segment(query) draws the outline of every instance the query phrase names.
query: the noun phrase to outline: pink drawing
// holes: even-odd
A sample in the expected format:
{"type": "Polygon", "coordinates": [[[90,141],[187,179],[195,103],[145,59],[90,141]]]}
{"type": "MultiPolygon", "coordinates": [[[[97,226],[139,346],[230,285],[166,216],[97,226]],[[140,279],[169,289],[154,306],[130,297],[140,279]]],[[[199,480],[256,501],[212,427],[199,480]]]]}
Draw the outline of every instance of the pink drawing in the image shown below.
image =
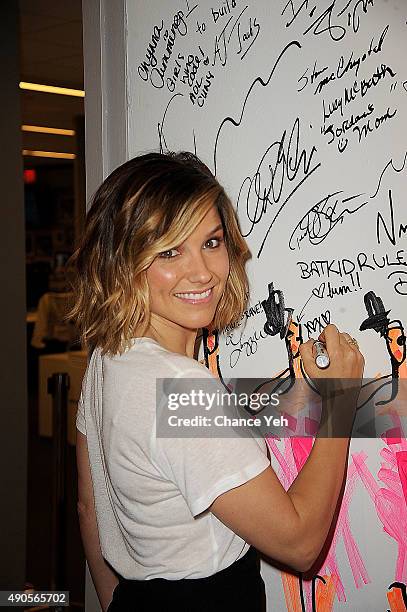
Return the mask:
{"type": "Polygon", "coordinates": [[[377,476],[379,481],[385,486],[380,487],[366,465],[365,458],[362,453],[353,454],[352,457],[361,478],[376,507],[378,517],[382,524],[385,532],[397,542],[398,548],[398,554],[396,562],[395,581],[406,583],[407,579],[407,513],[406,490],[407,485],[406,478],[407,450],[407,443],[402,434],[402,430],[399,425],[382,436],[387,445],[381,450],[380,454],[383,460],[377,476]]]}
{"type": "MultiPolygon", "coordinates": [[[[318,573],[332,577],[338,601],[347,602],[345,590],[341,577],[336,551],[339,540],[342,537],[356,588],[360,588],[371,582],[364,562],[354,536],[351,530],[349,518],[349,508],[356,485],[359,480],[359,473],[353,461],[349,463],[345,490],[335,530],[329,550],[320,568],[318,568],[318,573]]],[[[292,437],[281,441],[283,445],[283,451],[275,438],[266,438],[267,443],[279,465],[278,476],[284,487],[288,489],[304,464],[312,447],[313,442],[311,438],[292,437]]],[[[312,581],[304,579],[303,583],[307,605],[311,610],[312,587],[312,581]]]]}

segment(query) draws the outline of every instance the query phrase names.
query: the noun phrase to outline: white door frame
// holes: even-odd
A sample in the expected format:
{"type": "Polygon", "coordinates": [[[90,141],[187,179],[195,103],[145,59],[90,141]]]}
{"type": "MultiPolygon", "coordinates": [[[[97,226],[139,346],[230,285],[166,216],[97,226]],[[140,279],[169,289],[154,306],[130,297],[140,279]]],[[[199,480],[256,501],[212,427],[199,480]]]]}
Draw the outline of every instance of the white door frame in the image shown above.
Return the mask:
{"type": "MultiPolygon", "coordinates": [[[[87,210],[90,205],[92,196],[103,180],[118,166],[128,159],[127,126],[126,63],[126,19],[125,0],[82,0],[83,27],[84,75],[85,101],[85,149],[86,171],[86,190],[87,210]]],[[[100,607],[87,562],[86,565],[85,612],[100,612],[100,607]]]]}

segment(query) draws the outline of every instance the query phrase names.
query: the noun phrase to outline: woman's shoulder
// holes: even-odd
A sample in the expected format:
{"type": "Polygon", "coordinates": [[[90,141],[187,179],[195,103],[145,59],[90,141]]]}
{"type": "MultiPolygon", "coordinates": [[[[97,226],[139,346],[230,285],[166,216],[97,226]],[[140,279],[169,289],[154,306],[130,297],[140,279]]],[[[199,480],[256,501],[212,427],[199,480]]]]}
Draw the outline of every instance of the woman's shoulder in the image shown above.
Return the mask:
{"type": "Polygon", "coordinates": [[[181,377],[186,376],[200,378],[214,378],[205,366],[193,359],[181,354],[172,352],[166,349],[153,339],[146,337],[133,339],[129,349],[120,355],[109,359],[109,366],[118,372],[124,374],[130,370],[133,374],[147,378],[181,377]]]}

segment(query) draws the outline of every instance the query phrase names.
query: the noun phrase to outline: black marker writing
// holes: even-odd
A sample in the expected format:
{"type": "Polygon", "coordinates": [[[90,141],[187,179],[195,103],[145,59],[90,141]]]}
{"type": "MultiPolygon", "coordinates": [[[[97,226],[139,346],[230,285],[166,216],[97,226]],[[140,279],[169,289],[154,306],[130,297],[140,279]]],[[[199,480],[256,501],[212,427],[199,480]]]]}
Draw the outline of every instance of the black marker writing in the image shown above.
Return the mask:
{"type": "Polygon", "coordinates": [[[260,257],[270,231],[280,212],[300,186],[318,169],[320,163],[312,165],[313,157],[316,152],[315,145],[308,151],[300,146],[300,121],[298,117],[294,123],[290,133],[285,129],[280,139],[275,141],[268,147],[263,155],[253,176],[245,178],[240,188],[237,203],[237,209],[244,200],[245,207],[241,214],[244,221],[249,221],[249,228],[244,236],[250,235],[256,225],[262,221],[263,217],[273,205],[280,204],[278,210],[272,212],[273,218],[266,231],[256,257],[260,257]],[[286,183],[296,182],[297,176],[301,178],[292,189],[286,188],[286,183]],[[264,174],[266,175],[265,185],[261,180],[264,174]],[[262,170],[267,166],[269,172],[262,170]]]}
{"type": "Polygon", "coordinates": [[[388,193],[389,199],[390,225],[389,223],[389,227],[380,212],[377,213],[376,228],[376,233],[377,243],[380,244],[381,242],[381,227],[385,233],[387,238],[394,247],[397,240],[406,235],[407,231],[407,224],[403,225],[401,222],[399,225],[398,232],[397,236],[396,233],[393,204],[392,191],[391,188],[388,193]]]}
{"type": "Polygon", "coordinates": [[[312,206],[299,222],[292,233],[289,242],[289,247],[291,250],[300,249],[301,242],[306,239],[309,244],[316,245],[324,241],[338,223],[342,223],[345,216],[353,214],[367,204],[367,201],[363,201],[350,209],[348,203],[360,197],[364,194],[358,194],[346,198],[336,197],[344,192],[337,191],[327,195],[316,204],[312,206]],[[348,205],[343,208],[343,204],[348,205]]]}

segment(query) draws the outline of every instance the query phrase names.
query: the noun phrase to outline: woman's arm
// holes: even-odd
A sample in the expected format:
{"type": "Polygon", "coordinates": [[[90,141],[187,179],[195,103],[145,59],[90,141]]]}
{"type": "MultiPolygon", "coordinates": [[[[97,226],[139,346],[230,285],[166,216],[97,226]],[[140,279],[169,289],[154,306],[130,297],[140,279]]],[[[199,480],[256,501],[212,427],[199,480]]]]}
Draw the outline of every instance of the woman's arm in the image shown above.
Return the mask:
{"type": "Polygon", "coordinates": [[[293,568],[298,571],[305,572],[311,568],[318,556],[324,543],[330,527],[345,473],[348,439],[318,439],[315,443],[309,458],[288,492],[284,490],[272,467],[268,467],[260,474],[242,485],[223,493],[213,502],[209,509],[217,518],[246,541],[268,556],[293,568]]]}
{"type": "Polygon", "coordinates": [[[86,436],[77,429],[76,449],[78,480],[78,501],[77,505],[81,536],[85,554],[96,590],[103,612],[105,612],[112,599],[114,589],[118,582],[118,578],[105,561],[101,553],[94,502],[93,489],[89,461],[86,436]]]}
{"type": "MultiPolygon", "coordinates": [[[[326,418],[305,464],[286,493],[271,466],[244,484],[225,492],[216,499],[209,508],[212,513],[232,530],[263,553],[302,572],[309,571],[320,553],[330,528],[346,473],[350,437],[364,363],[362,353],[350,346],[343,334],[339,335],[335,327],[331,325],[325,329],[328,350],[333,366],[330,370],[331,383],[337,380],[339,386],[350,379],[354,380],[354,388],[326,400],[323,404],[326,418]],[[335,433],[344,437],[326,437],[335,433]]],[[[312,343],[309,341],[301,346],[301,354],[308,368],[315,378],[322,375],[317,370],[312,357],[312,343]]]]}

